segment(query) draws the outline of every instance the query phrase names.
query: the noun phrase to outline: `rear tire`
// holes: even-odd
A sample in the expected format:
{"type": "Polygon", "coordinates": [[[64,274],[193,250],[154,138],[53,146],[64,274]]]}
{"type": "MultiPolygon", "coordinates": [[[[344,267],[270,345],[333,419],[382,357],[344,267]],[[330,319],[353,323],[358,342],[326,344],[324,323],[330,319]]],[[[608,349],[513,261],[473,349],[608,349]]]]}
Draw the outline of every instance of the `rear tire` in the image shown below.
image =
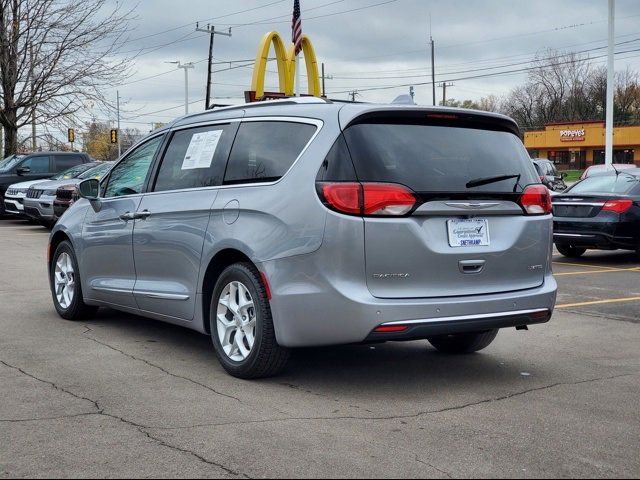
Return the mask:
{"type": "Polygon", "coordinates": [[[556,247],[560,253],[564,256],[568,258],[574,258],[574,259],[582,257],[586,253],[587,249],[583,248],[576,247],[572,245],[560,244],[556,244],[556,247]]]}
{"type": "Polygon", "coordinates": [[[217,357],[224,369],[232,376],[242,379],[254,379],[270,377],[278,374],[285,368],[290,356],[290,351],[278,345],[268,298],[265,286],[257,269],[251,263],[236,263],[225,269],[220,276],[213,291],[210,309],[210,328],[212,340],[217,357]]]}
{"type": "Polygon", "coordinates": [[[484,332],[456,334],[430,337],[428,339],[432,346],[442,353],[451,354],[468,354],[482,350],[489,346],[495,339],[498,333],[498,329],[484,332]]]}
{"type": "Polygon", "coordinates": [[[53,300],[56,310],[61,317],[65,319],[74,321],[79,320],[84,320],[93,317],[97,311],[99,307],[89,306],[84,303],[81,285],[80,275],[76,258],[72,245],[69,241],[63,241],[58,246],[53,256],[50,268],[50,286],[53,300]]]}

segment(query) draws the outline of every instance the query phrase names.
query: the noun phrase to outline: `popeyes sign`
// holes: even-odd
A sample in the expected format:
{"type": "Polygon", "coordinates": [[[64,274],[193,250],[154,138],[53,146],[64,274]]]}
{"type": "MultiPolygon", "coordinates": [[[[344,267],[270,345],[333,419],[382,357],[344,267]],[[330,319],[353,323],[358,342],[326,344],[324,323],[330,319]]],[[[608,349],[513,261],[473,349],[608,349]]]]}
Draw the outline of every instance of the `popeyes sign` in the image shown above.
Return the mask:
{"type": "Polygon", "coordinates": [[[562,142],[585,141],[586,133],[584,129],[578,129],[574,130],[560,130],[560,138],[562,142]]]}

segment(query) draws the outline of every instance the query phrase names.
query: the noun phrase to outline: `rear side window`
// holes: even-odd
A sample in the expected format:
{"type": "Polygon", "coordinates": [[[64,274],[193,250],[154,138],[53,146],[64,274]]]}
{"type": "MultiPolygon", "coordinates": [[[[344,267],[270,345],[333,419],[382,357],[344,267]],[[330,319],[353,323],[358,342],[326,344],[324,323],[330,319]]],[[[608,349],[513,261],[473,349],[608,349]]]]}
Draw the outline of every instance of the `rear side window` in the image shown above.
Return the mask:
{"type": "Polygon", "coordinates": [[[55,159],[56,167],[56,172],[62,172],[76,166],[80,165],[83,161],[83,157],[75,155],[67,155],[65,156],[56,156],[55,159]]]}
{"type": "Polygon", "coordinates": [[[220,185],[235,132],[235,125],[226,124],[178,131],[174,133],[168,146],[161,164],[154,189],[154,191],[163,191],[199,188],[220,185]]]}
{"type": "Polygon", "coordinates": [[[357,179],[354,168],[344,136],[340,135],[331,149],[322,165],[317,177],[317,181],[338,182],[343,182],[356,181],[357,179]]]}
{"type": "Polygon", "coordinates": [[[540,182],[528,154],[519,138],[510,132],[449,126],[391,123],[375,123],[351,125],[344,133],[359,181],[399,183],[419,192],[481,192],[504,193],[513,192],[517,179],[511,179],[478,187],[466,188],[467,183],[474,180],[507,175],[521,175],[515,192],[521,192],[528,185],[540,182]]]}
{"type": "Polygon", "coordinates": [[[252,183],[278,180],[288,171],[313,136],[316,130],[315,125],[291,122],[269,121],[247,122],[241,124],[230,156],[224,180],[224,184],[252,183]]]}

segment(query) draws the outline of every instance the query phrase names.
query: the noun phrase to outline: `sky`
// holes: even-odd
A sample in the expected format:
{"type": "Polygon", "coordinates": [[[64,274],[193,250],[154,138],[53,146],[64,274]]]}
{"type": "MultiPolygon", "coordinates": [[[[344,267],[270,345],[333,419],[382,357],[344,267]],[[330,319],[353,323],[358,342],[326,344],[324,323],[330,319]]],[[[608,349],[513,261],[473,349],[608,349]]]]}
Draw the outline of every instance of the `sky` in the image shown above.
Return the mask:
{"type": "MultiPolygon", "coordinates": [[[[605,65],[607,52],[607,0],[301,0],[303,31],[312,40],[319,62],[325,63],[327,92],[330,98],[348,99],[350,91],[357,90],[359,101],[390,103],[397,95],[409,93],[409,85],[415,85],[416,102],[431,105],[432,99],[430,59],[429,36],[435,41],[436,82],[448,81],[447,98],[476,100],[488,95],[504,95],[526,80],[526,72],[510,72],[529,67],[532,59],[549,48],[567,51],[585,51],[595,65],[605,65]]],[[[134,57],[131,77],[105,94],[115,102],[117,90],[122,102],[121,127],[150,131],[152,122],[167,122],[184,114],[184,72],[168,61],[194,62],[195,66],[189,73],[190,112],[203,111],[207,71],[208,34],[195,32],[196,22],[232,32],[232,37],[216,36],[214,50],[214,99],[219,104],[234,104],[243,102],[243,92],[250,89],[253,64],[259,42],[265,33],[275,30],[288,42],[291,37],[291,17],[294,0],[139,0],[127,42],[122,49],[122,57],[134,57]]],[[[640,71],[640,0],[616,0],[616,40],[620,54],[616,56],[616,71],[630,67],[640,71]]],[[[268,67],[267,90],[277,90],[277,77],[273,61],[268,67]]],[[[95,113],[97,120],[116,120],[104,118],[103,113],[95,113]]],[[[125,0],[124,6],[130,8],[136,5],[130,0],[125,0]]],[[[440,102],[442,89],[438,88],[436,93],[440,102]]]]}

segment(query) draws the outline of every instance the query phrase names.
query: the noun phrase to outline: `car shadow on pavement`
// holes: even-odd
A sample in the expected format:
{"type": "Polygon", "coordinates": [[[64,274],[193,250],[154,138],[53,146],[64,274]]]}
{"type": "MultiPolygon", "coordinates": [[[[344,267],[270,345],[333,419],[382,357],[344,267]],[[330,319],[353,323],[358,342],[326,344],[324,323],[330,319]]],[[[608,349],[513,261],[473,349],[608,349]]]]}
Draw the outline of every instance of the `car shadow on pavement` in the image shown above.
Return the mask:
{"type": "Polygon", "coordinates": [[[635,252],[619,250],[620,251],[601,251],[593,250],[588,252],[583,256],[576,259],[567,258],[557,254],[554,258],[554,262],[559,263],[566,263],[597,267],[600,266],[609,266],[613,267],[620,266],[629,266],[640,265],[640,261],[636,256],[635,252]]]}
{"type": "MultiPolygon", "coordinates": [[[[482,352],[468,355],[455,356],[440,354],[425,341],[394,342],[372,345],[352,345],[318,348],[296,349],[285,371],[277,377],[257,381],[265,385],[280,386],[329,396],[347,392],[378,396],[391,389],[399,389],[406,394],[421,395],[434,389],[456,386],[463,388],[499,383],[509,386],[526,378],[521,374],[533,367],[523,359],[509,355],[501,355],[493,345],[482,352]]],[[[211,369],[211,376],[215,378],[226,374],[218,363],[209,337],[181,327],[131,315],[124,314],[108,309],[101,309],[96,318],[89,323],[92,333],[102,338],[105,333],[121,347],[123,338],[130,344],[153,344],[156,358],[166,350],[168,356],[178,356],[211,369]]],[[[544,374],[539,364],[536,369],[537,375],[544,374]]]]}

